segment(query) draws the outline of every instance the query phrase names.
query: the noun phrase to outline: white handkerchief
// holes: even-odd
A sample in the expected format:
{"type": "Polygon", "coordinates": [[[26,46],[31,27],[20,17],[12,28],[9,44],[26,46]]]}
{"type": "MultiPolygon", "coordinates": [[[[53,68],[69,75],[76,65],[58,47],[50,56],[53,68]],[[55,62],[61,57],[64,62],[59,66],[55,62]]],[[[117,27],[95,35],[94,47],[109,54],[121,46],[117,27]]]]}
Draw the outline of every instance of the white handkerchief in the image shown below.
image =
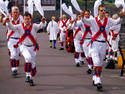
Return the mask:
{"type": "Polygon", "coordinates": [[[119,7],[124,5],[124,0],[115,0],[115,4],[118,9],[119,7]]]}

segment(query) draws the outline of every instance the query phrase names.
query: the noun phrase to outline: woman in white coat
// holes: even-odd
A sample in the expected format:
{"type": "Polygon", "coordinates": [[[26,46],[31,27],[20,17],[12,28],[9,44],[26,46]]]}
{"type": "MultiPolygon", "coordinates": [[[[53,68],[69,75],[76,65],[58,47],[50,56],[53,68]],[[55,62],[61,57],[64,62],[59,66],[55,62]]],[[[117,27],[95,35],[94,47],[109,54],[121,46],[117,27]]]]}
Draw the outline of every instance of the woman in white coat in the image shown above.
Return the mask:
{"type": "Polygon", "coordinates": [[[56,48],[56,45],[57,35],[59,31],[58,24],[55,20],[55,17],[53,15],[51,19],[53,20],[51,21],[50,21],[47,27],[47,31],[49,36],[50,44],[50,48],[53,48],[51,47],[56,48]],[[52,43],[53,41],[53,45],[52,47],[52,43]]]}

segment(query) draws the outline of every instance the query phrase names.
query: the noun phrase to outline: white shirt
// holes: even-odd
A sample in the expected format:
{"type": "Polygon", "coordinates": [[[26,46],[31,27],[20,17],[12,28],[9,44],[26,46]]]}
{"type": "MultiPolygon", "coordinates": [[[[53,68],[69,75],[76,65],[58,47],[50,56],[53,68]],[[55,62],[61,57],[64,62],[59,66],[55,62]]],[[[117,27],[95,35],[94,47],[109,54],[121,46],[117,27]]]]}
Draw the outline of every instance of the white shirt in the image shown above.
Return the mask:
{"type": "MultiPolygon", "coordinates": [[[[119,25],[114,25],[109,29],[112,30],[113,30],[114,34],[118,34],[117,38],[116,39],[118,42],[119,40],[119,34],[117,33],[119,33],[121,28],[121,24],[117,24],[119,25]]],[[[111,41],[113,37],[113,33],[111,31],[111,41]]]]}
{"type": "Polygon", "coordinates": [[[80,20],[78,21],[77,22],[72,24],[70,27],[72,30],[73,28],[73,36],[74,36],[78,28],[82,28],[81,29],[77,34],[76,33],[75,40],[79,40],[79,42],[82,38],[83,32],[83,30],[85,30],[83,26],[84,25],[82,21],[80,20]]]}
{"type": "MultiPolygon", "coordinates": [[[[88,19],[84,18],[83,17],[83,21],[86,25],[87,24],[91,26],[92,36],[93,36],[98,32],[100,28],[99,28],[95,18],[88,19]]],[[[118,24],[122,22],[122,19],[118,18],[117,20],[113,20],[112,18],[108,18],[108,21],[105,29],[108,36],[110,29],[110,27],[115,24],[118,24]]],[[[105,39],[102,33],[97,39],[97,40],[104,41],[105,41],[105,39]]],[[[103,17],[102,21],[98,16],[98,20],[100,20],[103,25],[104,19],[103,17]]]]}
{"type": "MultiPolygon", "coordinates": [[[[85,38],[92,38],[92,34],[90,34],[90,32],[89,32],[88,32],[85,38]]],[[[89,18],[85,18],[90,20],[94,18],[91,14],[89,18]]],[[[85,28],[84,30],[84,31],[83,31],[85,35],[85,31],[86,29],[85,24],[85,22],[83,27],[85,28]]],[[[91,31],[91,27],[90,25],[90,29],[91,31]]],[[[87,25],[87,24],[86,23],[86,25],[87,25]]],[[[88,24],[88,26],[89,26],[89,25],[88,24]]],[[[91,32],[92,33],[92,30],[91,32]]]]}
{"type": "MultiPolygon", "coordinates": [[[[14,20],[11,16],[10,14],[9,16],[11,24],[13,20],[16,24],[19,20],[19,24],[24,22],[23,19],[23,18],[20,14],[17,20],[15,22],[14,20]]],[[[20,36],[19,32],[15,32],[11,37],[18,38],[20,38],[20,36]]],[[[8,27],[8,24],[6,24],[7,28],[8,28],[7,37],[7,39],[12,31],[13,30],[8,27]]]]}
{"type": "MultiPolygon", "coordinates": [[[[36,24],[36,23],[33,24],[31,33],[35,39],[37,39],[37,35],[36,35],[38,30],[41,29],[46,26],[46,22],[44,23],[41,22],[40,24],[36,24]]],[[[26,32],[24,30],[22,24],[14,25],[11,24],[11,22],[9,22],[8,25],[9,28],[16,31],[17,32],[19,32],[21,36],[26,32]]],[[[28,38],[30,37],[26,37],[26,38],[22,43],[25,45],[33,45],[32,41],[28,38]]],[[[26,26],[26,24],[23,25],[26,26]]]]}
{"type": "Polygon", "coordinates": [[[65,21],[67,20],[61,20],[59,24],[59,28],[61,31],[62,32],[67,30],[69,28],[67,28],[70,23],[71,22],[67,19],[68,20],[66,24],[66,28],[65,25],[63,28],[62,25],[63,27],[63,22],[62,21],[66,22],[65,21]]]}

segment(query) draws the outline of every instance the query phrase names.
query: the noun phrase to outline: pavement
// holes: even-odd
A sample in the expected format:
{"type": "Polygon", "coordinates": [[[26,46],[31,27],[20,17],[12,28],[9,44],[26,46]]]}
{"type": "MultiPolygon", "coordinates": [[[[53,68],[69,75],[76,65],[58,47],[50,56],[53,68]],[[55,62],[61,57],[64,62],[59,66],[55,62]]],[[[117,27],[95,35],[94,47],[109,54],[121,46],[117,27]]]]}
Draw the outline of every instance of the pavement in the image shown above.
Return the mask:
{"type": "Polygon", "coordinates": [[[86,73],[87,68],[87,64],[83,65],[81,65],[78,69],[75,65],[74,60],[73,53],[69,53],[65,51],[67,50],[61,51],[59,50],[59,46],[57,46],[57,49],[49,48],[49,41],[47,33],[38,33],[38,39],[40,46],[40,50],[37,54],[36,60],[37,68],[37,74],[35,78],[34,77],[35,86],[32,87],[28,85],[30,84],[25,83],[25,76],[23,64],[24,64],[24,59],[21,55],[20,61],[19,74],[16,78],[12,77],[9,65],[9,59],[7,46],[5,34],[5,28],[1,26],[1,23],[0,26],[0,74],[0,94],[125,94],[125,76],[121,77],[120,76],[120,70],[116,68],[117,69],[112,70],[104,69],[102,75],[103,89],[104,90],[100,92],[95,89],[97,88],[92,85],[92,80],[91,76],[86,73]]]}

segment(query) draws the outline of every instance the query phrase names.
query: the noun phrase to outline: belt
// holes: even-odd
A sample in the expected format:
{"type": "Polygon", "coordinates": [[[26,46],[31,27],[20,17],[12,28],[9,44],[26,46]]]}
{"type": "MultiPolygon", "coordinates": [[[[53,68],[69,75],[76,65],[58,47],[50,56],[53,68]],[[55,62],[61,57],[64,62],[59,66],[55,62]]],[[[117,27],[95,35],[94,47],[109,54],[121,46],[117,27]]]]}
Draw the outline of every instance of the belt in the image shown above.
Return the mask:
{"type": "Polygon", "coordinates": [[[33,45],[23,45],[29,47],[35,46],[33,45]]]}
{"type": "Polygon", "coordinates": [[[84,38],[88,40],[92,38],[84,38]]]}
{"type": "Polygon", "coordinates": [[[96,40],[94,41],[99,42],[106,43],[106,41],[96,40]]]}
{"type": "Polygon", "coordinates": [[[14,39],[19,39],[21,38],[11,37],[9,38],[14,39]]]}

